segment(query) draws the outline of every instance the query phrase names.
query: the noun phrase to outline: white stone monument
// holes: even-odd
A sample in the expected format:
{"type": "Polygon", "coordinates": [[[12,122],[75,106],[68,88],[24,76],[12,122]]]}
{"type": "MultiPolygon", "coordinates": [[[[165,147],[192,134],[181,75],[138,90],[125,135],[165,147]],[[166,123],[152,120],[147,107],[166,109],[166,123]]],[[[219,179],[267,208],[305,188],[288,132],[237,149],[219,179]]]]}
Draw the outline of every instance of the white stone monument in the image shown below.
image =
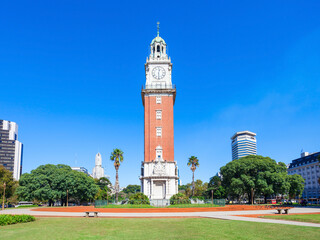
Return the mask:
{"type": "Polygon", "coordinates": [[[93,178],[98,179],[102,178],[100,177],[105,177],[104,172],[104,168],[102,166],[102,158],[100,153],[97,153],[95,159],[95,167],[93,169],[93,178]]]}

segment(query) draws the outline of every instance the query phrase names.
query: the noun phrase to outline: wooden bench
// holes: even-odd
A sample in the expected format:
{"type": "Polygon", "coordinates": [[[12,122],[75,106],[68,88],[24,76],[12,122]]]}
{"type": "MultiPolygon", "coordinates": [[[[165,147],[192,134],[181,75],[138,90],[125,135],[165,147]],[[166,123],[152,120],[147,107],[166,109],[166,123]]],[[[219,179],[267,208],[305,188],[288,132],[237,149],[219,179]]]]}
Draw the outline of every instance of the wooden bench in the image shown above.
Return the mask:
{"type": "Polygon", "coordinates": [[[284,210],[284,214],[289,214],[289,212],[290,208],[279,208],[275,209],[278,211],[278,214],[282,214],[282,210],[284,210]]]}
{"type": "Polygon", "coordinates": [[[88,211],[86,212],[85,213],[85,217],[90,217],[90,213],[94,213],[94,217],[98,217],[98,213],[100,212],[94,211],[88,211]]]}

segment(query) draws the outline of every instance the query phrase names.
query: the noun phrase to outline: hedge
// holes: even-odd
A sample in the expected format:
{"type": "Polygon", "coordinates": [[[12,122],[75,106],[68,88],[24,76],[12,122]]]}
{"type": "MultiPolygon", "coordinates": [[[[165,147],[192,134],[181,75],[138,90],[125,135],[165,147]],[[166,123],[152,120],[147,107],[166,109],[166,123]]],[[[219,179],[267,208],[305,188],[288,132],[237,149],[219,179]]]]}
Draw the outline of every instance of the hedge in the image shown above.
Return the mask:
{"type": "Polygon", "coordinates": [[[23,223],[28,222],[35,221],[35,217],[34,216],[26,215],[17,215],[1,214],[0,217],[0,226],[9,225],[19,223],[23,223]]]}

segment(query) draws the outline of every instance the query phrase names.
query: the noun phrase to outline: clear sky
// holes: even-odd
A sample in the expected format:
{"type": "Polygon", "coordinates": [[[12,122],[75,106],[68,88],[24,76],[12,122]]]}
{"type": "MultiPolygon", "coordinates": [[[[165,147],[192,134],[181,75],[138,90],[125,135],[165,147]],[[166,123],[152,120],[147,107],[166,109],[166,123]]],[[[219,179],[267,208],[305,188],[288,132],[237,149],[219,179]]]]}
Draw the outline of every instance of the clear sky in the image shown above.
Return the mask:
{"type": "Polygon", "coordinates": [[[191,182],[191,171],[186,165],[188,157],[195,154],[201,162],[194,176],[207,182],[221,167],[231,160],[231,136],[237,131],[249,130],[257,133],[258,154],[288,163],[299,156],[301,149],[311,152],[320,151],[320,1],[101,1],[2,1],[0,9],[0,119],[15,121],[19,126],[19,139],[24,145],[23,172],[28,172],[42,164],[67,164],[71,166],[85,166],[91,173],[94,166],[95,153],[101,152],[105,171],[114,183],[115,170],[109,157],[113,148],[121,148],[124,152],[124,161],[119,170],[120,185],[139,184],[140,165],[143,160],[143,108],[140,92],[145,81],[144,64],[149,51],[149,44],[156,35],[156,22],[160,20],[160,36],[166,40],[173,65],[173,82],[178,87],[174,113],[175,135],[175,157],[179,167],[182,183],[191,182]]]}

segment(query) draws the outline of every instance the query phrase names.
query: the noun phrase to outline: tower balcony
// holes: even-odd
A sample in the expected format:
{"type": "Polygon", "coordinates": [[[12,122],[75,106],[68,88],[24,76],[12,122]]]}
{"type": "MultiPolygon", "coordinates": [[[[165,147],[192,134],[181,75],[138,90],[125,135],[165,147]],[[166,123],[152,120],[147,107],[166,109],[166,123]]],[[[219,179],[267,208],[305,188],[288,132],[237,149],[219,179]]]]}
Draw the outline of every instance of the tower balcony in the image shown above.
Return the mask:
{"type": "Polygon", "coordinates": [[[159,83],[152,83],[154,84],[150,84],[142,85],[141,94],[143,104],[144,106],[144,95],[147,94],[153,93],[158,94],[165,93],[174,95],[173,96],[173,103],[175,103],[176,92],[176,88],[175,84],[159,83]]]}
{"type": "Polygon", "coordinates": [[[142,89],[146,89],[144,90],[151,89],[157,89],[161,90],[176,89],[176,88],[175,84],[169,84],[164,82],[162,83],[158,82],[160,83],[152,83],[150,84],[142,85],[142,89]]]}

